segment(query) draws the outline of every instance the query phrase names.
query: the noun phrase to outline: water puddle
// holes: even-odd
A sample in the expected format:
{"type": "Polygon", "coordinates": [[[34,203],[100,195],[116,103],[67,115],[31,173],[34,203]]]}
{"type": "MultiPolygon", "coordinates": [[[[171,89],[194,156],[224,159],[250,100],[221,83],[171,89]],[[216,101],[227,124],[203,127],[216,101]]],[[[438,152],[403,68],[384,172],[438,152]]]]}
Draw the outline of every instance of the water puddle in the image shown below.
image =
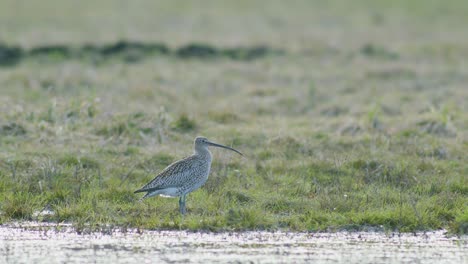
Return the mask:
{"type": "Polygon", "coordinates": [[[468,237],[447,237],[444,231],[439,231],[411,234],[389,234],[378,232],[303,233],[283,232],[262,232],[264,231],[221,233],[174,231],[144,231],[140,233],[135,230],[124,232],[115,231],[110,234],[96,233],[78,234],[69,226],[22,224],[20,225],[0,225],[0,263],[148,263],[243,263],[247,262],[254,263],[389,263],[468,263],[468,237]]]}

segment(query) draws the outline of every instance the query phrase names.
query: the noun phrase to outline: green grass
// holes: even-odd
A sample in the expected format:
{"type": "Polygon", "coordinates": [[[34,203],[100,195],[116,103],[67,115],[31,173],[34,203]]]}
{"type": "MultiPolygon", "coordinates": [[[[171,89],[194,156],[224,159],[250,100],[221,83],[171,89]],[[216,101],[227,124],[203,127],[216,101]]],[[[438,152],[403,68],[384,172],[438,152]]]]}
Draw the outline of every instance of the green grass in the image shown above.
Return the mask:
{"type": "Polygon", "coordinates": [[[229,52],[236,47],[263,47],[282,51],[244,60],[247,55],[198,57],[139,52],[137,61],[116,56],[105,59],[54,54],[47,56],[27,56],[13,64],[0,67],[0,223],[24,220],[73,223],[77,230],[114,226],[151,229],[266,230],[322,231],[383,229],[407,232],[445,228],[454,233],[467,233],[468,183],[468,95],[465,60],[467,54],[466,1],[332,1],[299,1],[286,5],[281,1],[214,1],[204,5],[173,1],[165,3],[146,1],[136,4],[103,2],[75,5],[71,2],[51,0],[24,6],[16,1],[2,1],[0,5],[1,39],[11,46],[19,45],[25,50],[61,44],[72,49],[88,45],[111,45],[121,40],[149,43],[165,43],[172,51],[182,47],[206,46],[229,52]],[[191,153],[193,137],[203,135],[216,142],[232,146],[246,154],[247,159],[216,148],[210,177],[204,186],[187,197],[188,214],[183,218],[179,215],[177,199],[153,198],[138,203],[141,196],[133,193],[170,163],[191,153]],[[49,11],[52,7],[63,12],[52,16],[49,11]],[[52,215],[38,213],[45,210],[54,211],[52,215]]]}

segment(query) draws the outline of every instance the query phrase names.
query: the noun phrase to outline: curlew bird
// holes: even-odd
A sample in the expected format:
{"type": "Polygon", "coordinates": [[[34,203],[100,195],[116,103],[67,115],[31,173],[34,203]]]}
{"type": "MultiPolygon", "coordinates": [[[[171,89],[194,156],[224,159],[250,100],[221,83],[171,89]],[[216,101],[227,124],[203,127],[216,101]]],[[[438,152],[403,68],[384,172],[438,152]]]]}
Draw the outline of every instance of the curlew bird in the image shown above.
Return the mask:
{"type": "Polygon", "coordinates": [[[242,153],[234,149],[223,145],[208,141],[208,139],[204,137],[196,137],[194,141],[194,154],[181,160],[174,162],[167,167],[152,180],[147,184],[141,188],[135,191],[135,193],[146,192],[146,194],[140,200],[158,195],[166,197],[179,197],[179,209],[181,214],[185,214],[186,210],[185,204],[187,195],[191,192],[199,188],[207,181],[209,174],[212,160],[212,156],[208,148],[210,146],[218,147],[228,149],[237,153],[243,156],[242,153]]]}

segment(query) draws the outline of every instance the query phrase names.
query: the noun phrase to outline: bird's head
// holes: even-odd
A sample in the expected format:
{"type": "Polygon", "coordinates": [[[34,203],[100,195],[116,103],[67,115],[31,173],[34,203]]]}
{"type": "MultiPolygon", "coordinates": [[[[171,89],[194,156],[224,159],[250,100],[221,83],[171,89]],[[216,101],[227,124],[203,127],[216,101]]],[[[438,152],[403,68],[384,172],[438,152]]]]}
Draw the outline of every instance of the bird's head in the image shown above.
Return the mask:
{"type": "Polygon", "coordinates": [[[243,154],[237,150],[233,148],[224,145],[218,144],[210,141],[205,137],[200,136],[196,137],[194,141],[195,149],[205,149],[209,146],[213,146],[215,147],[224,148],[233,151],[243,156],[243,154]]]}

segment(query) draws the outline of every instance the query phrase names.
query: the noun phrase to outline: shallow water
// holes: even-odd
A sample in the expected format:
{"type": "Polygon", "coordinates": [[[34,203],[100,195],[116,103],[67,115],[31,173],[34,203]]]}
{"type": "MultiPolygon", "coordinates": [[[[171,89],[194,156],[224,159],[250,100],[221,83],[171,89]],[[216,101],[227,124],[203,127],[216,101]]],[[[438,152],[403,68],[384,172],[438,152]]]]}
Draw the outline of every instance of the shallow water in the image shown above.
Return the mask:
{"type": "Polygon", "coordinates": [[[144,231],[140,233],[135,231],[123,232],[116,231],[111,234],[94,233],[81,235],[68,226],[61,226],[59,231],[54,227],[27,225],[6,225],[0,226],[0,263],[176,263],[180,262],[199,263],[282,263],[287,262],[306,263],[468,263],[468,237],[446,237],[444,231],[440,231],[412,234],[388,234],[377,232],[301,233],[273,232],[207,233],[203,232],[169,231],[144,231]]]}

